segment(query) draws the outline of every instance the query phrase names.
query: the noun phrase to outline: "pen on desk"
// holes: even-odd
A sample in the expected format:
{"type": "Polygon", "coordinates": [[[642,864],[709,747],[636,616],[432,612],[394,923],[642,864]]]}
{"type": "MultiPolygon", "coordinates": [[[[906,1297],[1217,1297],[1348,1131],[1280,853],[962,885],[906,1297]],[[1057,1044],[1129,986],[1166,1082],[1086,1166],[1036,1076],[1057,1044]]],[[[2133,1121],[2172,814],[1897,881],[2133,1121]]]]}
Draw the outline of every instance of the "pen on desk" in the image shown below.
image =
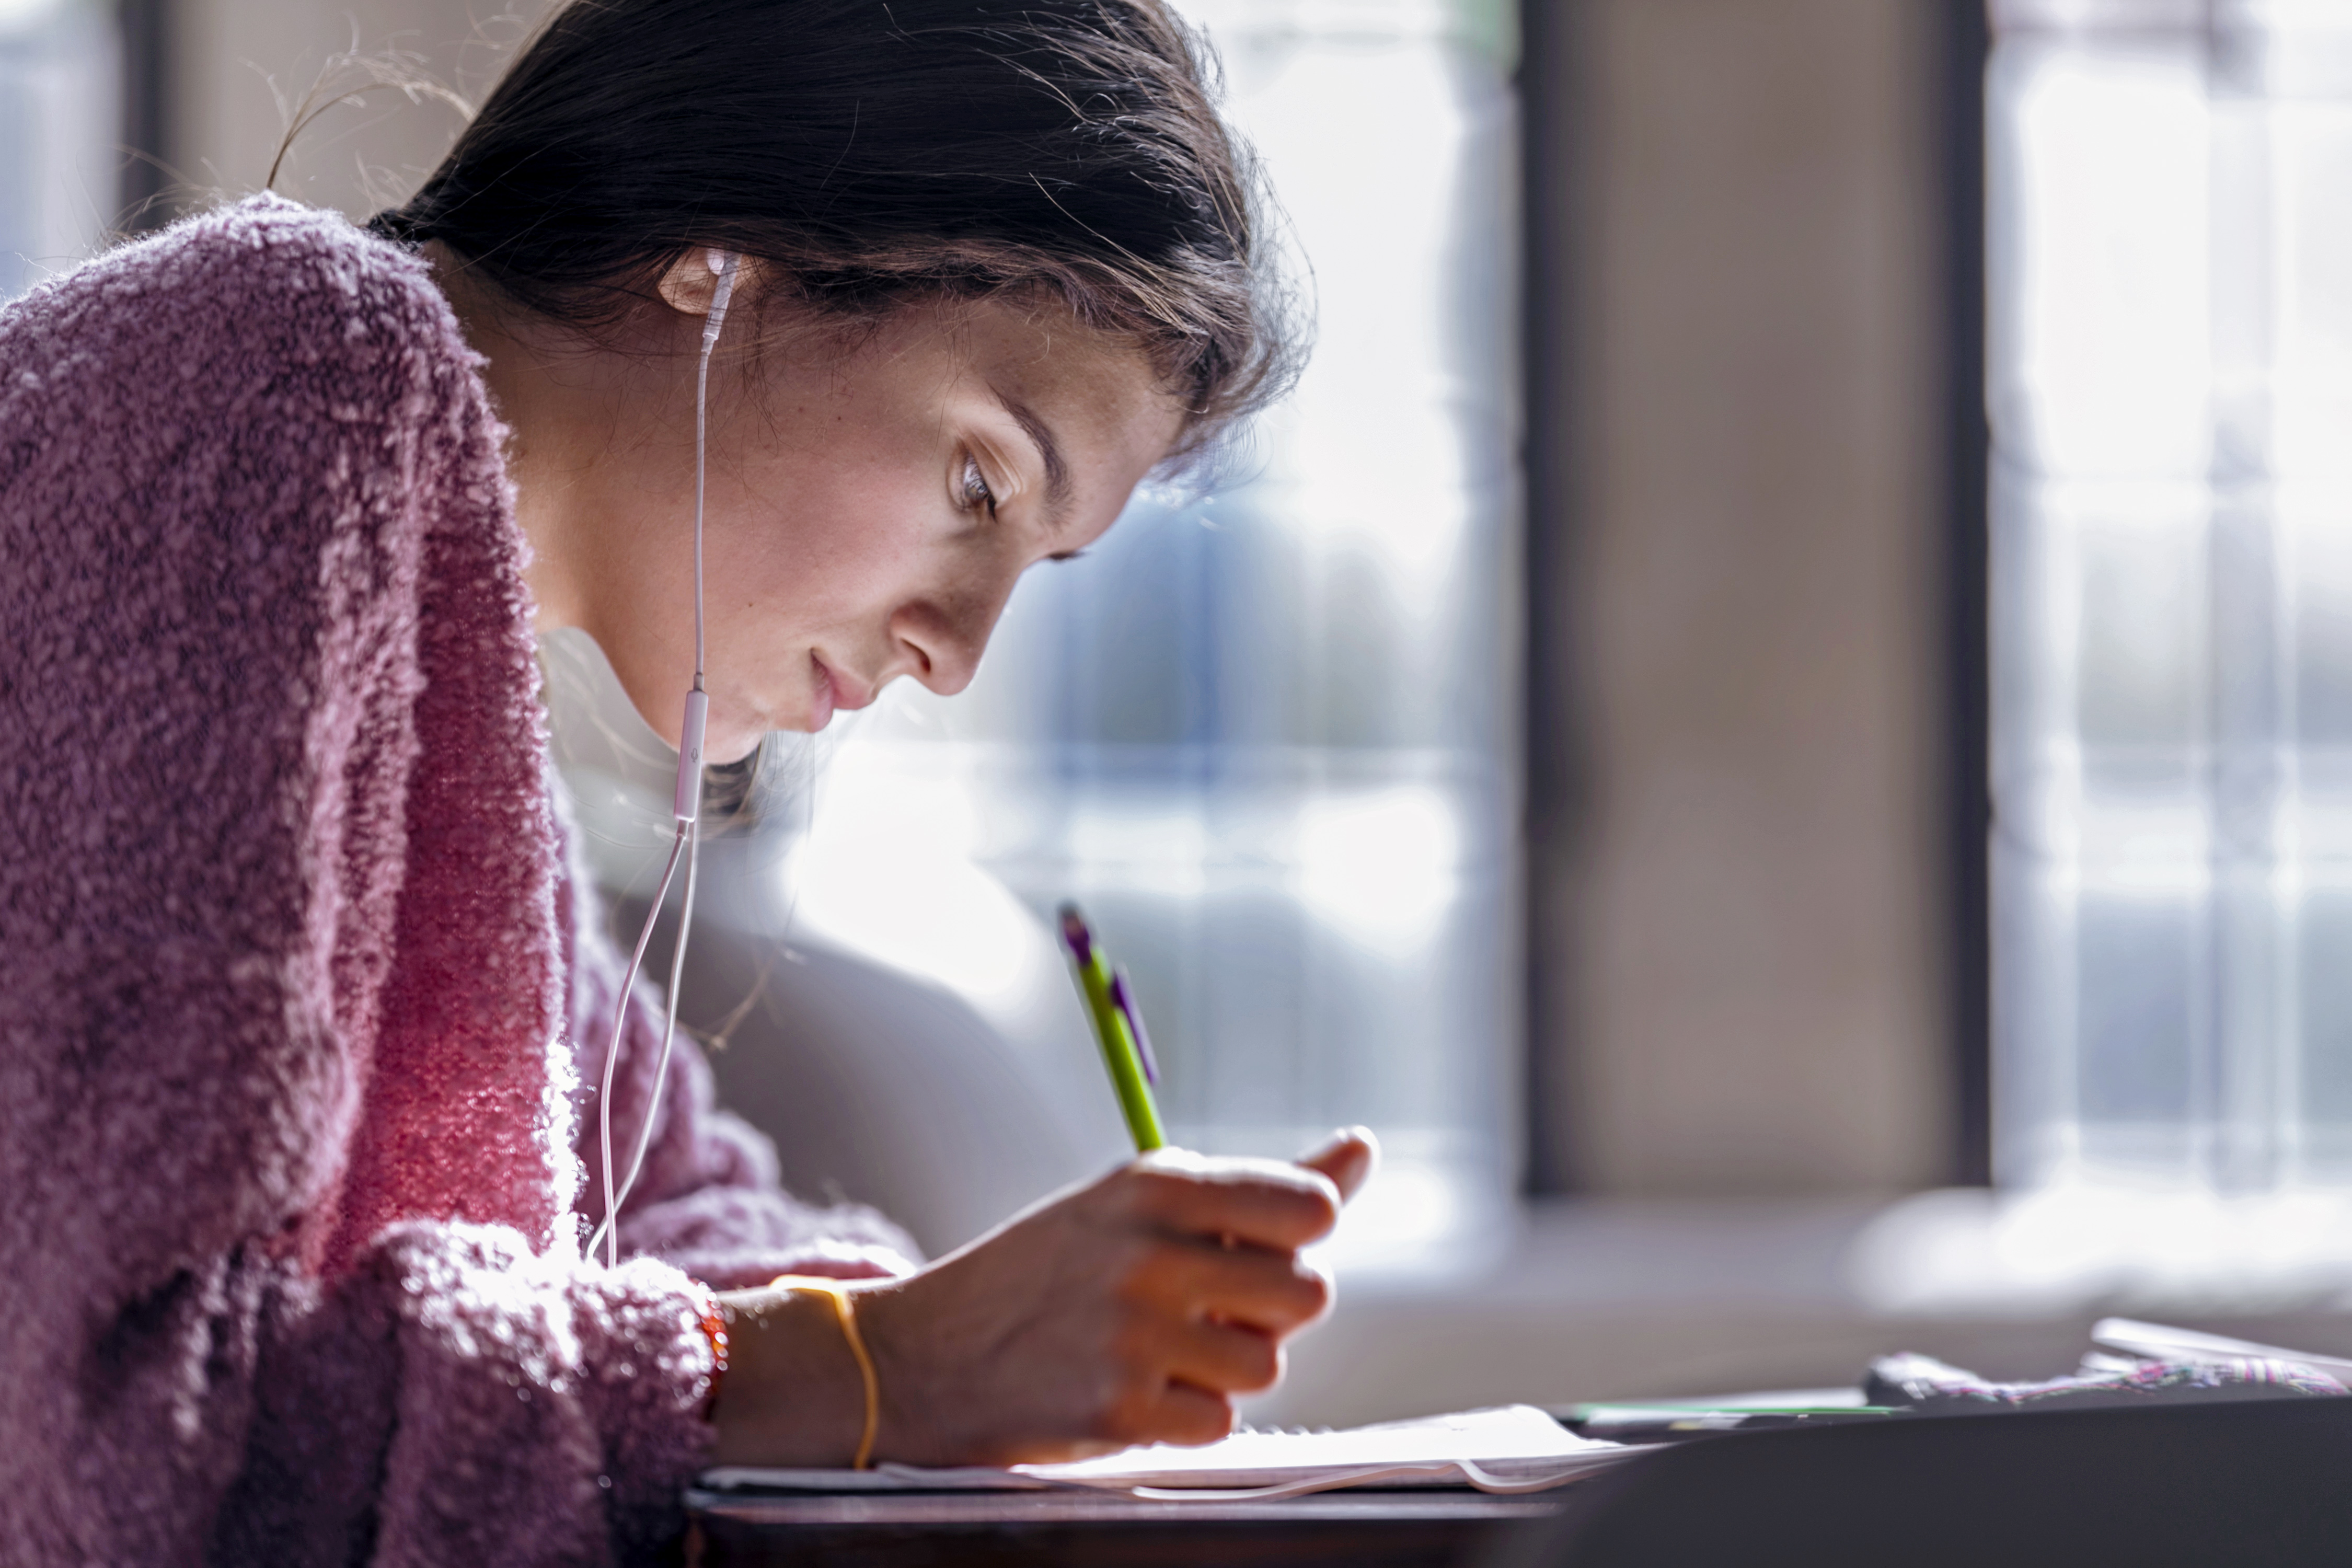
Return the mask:
{"type": "Polygon", "coordinates": [[[1115,967],[1095,939],[1076,905],[1065,903],[1059,910],[1062,936],[1074,962],[1077,978],[1108,1074],[1139,1152],[1147,1153],[1166,1144],[1152,1092],[1159,1073],[1124,972],[1115,967]]]}

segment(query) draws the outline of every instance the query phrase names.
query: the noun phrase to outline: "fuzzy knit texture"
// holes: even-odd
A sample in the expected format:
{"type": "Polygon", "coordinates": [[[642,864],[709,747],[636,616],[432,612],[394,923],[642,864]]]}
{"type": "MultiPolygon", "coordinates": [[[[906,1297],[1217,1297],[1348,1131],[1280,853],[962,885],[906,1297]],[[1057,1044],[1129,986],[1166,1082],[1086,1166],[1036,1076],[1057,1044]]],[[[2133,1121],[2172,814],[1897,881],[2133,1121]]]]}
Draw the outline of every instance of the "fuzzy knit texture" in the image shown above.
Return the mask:
{"type": "MultiPolygon", "coordinates": [[[[593,1086],[620,995],[620,965],[551,801],[519,531],[480,365],[420,258],[295,203],[260,196],[110,253],[0,310],[0,741],[12,773],[0,817],[0,1564],[603,1564],[656,1554],[680,1528],[678,1492],[703,1453],[709,1359],[689,1275],[723,1288],[791,1270],[856,1275],[900,1268],[911,1245],[870,1212],[807,1209],[777,1190],[773,1151],[713,1106],[707,1066],[681,1041],[617,1270],[581,1259],[582,1214],[594,1214],[593,1086]]],[[[633,1140],[651,1089],[659,1022],[650,985],[628,997],[615,1138],[633,1140]]]]}

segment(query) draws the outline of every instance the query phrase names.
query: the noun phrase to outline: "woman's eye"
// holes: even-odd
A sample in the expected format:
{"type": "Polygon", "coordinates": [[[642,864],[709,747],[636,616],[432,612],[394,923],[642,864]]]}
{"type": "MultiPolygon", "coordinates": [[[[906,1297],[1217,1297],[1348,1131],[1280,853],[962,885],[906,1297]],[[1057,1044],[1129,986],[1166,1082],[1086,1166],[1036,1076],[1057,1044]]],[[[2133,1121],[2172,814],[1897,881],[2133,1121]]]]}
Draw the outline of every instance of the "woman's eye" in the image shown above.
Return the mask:
{"type": "Polygon", "coordinates": [[[969,510],[985,509],[992,517],[998,504],[976,459],[966,455],[963,463],[961,489],[962,503],[969,510]]]}

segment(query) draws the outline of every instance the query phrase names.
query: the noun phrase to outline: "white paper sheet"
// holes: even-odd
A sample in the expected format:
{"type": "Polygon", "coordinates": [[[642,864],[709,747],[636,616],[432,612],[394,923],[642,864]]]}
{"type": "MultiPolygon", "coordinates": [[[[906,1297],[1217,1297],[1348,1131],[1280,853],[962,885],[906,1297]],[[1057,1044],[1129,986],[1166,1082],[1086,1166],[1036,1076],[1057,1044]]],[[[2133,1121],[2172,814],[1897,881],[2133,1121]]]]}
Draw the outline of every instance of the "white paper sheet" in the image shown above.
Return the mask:
{"type": "Polygon", "coordinates": [[[1642,1451],[1637,1447],[1579,1437],[1535,1406],[1513,1405],[1349,1429],[1310,1432],[1244,1430],[1218,1443],[1194,1447],[1157,1445],[1073,1463],[986,1468],[929,1469],[887,1464],[865,1472],[730,1468],[707,1471],[700,1484],[712,1491],[765,1490],[847,1492],[1092,1488],[1155,1500],[1202,1500],[1270,1499],[1350,1486],[1467,1486],[1504,1493],[1552,1488],[1642,1451]]]}

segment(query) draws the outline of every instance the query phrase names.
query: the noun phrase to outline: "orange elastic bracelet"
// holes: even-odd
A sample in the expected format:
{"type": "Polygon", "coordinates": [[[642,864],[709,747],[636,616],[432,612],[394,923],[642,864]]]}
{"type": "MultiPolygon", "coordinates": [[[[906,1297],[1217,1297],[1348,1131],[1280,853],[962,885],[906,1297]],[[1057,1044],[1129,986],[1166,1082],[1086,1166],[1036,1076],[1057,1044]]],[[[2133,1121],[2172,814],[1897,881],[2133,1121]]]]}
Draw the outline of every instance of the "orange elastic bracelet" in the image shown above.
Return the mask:
{"type": "Polygon", "coordinates": [[[866,1402],[864,1427],[851,1468],[860,1470],[869,1469],[878,1426],[879,1403],[878,1381],[874,1364],[856,1325],[854,1307],[846,1283],[832,1278],[786,1275],[772,1279],[771,1288],[808,1292],[824,1296],[833,1303],[837,1321],[862,1376],[866,1402]]]}

